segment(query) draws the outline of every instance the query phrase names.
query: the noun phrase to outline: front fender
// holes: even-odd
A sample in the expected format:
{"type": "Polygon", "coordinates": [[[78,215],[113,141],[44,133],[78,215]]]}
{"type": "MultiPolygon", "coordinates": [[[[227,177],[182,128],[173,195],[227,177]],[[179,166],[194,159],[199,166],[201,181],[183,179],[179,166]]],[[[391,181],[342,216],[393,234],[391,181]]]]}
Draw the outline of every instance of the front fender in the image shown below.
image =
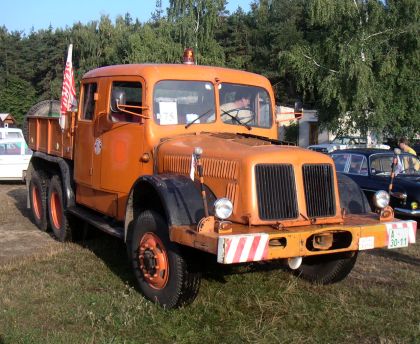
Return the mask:
{"type": "MultiPolygon", "coordinates": [[[[183,175],[167,174],[161,174],[157,175],[149,175],[140,177],[134,184],[131,190],[126,209],[125,226],[125,239],[130,224],[138,215],[142,210],[149,209],[153,209],[161,213],[166,219],[169,227],[176,226],[185,226],[196,225],[204,216],[204,209],[200,191],[198,186],[189,178],[183,175]]],[[[211,191],[207,188],[207,201],[211,205],[215,198],[211,191]]]]}

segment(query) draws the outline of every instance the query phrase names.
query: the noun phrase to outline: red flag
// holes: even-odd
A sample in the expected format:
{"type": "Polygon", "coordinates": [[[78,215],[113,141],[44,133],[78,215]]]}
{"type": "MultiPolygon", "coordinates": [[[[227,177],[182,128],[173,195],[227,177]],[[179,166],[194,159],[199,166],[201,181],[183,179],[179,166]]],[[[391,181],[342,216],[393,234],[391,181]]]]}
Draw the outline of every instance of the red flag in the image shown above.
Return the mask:
{"type": "Polygon", "coordinates": [[[64,120],[65,122],[65,117],[63,117],[67,111],[73,111],[77,108],[77,104],[75,86],[73,69],[72,62],[72,52],[73,46],[71,43],[69,46],[66,65],[64,73],[61,98],[60,121],[60,125],[63,130],[65,126],[64,120]]]}

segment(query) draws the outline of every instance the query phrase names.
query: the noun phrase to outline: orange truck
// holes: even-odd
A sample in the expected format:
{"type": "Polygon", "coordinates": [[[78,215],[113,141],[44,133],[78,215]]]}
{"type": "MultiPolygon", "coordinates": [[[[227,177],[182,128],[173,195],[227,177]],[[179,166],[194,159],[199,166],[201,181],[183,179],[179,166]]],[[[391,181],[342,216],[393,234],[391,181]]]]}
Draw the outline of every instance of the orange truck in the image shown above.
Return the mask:
{"type": "Polygon", "coordinates": [[[47,116],[51,111],[59,113],[59,103],[47,101],[37,104],[27,114],[24,133],[33,154],[27,173],[28,201],[36,224],[42,230],[51,230],[59,241],[69,240],[75,235],[81,220],[123,240],[126,244],[129,258],[139,289],[145,297],[167,308],[172,308],[191,303],[198,293],[200,282],[200,257],[207,251],[220,264],[235,264],[259,261],[283,260],[295,274],[310,281],[325,284],[340,281],[350,273],[360,250],[403,247],[415,242],[417,222],[395,220],[387,192],[379,192],[373,197],[377,208],[372,211],[363,193],[350,179],[337,174],[330,156],[286,144],[278,140],[278,119],[272,87],[265,77],[243,71],[190,64],[140,64],[108,66],[87,72],[81,82],[78,112],[68,112],[64,117],[66,125],[61,129],[57,116],[47,116]]]}

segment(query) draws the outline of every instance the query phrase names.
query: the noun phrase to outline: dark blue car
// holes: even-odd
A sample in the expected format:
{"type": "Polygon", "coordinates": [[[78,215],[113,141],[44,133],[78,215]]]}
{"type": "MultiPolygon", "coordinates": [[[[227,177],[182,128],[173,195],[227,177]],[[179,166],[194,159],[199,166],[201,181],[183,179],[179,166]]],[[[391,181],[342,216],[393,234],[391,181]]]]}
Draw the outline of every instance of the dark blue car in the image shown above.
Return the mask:
{"type": "MultiPolygon", "coordinates": [[[[373,209],[372,198],[375,192],[379,190],[383,190],[388,191],[391,179],[391,168],[394,156],[394,151],[375,149],[347,149],[334,152],[331,155],[335,163],[337,172],[343,173],[355,181],[365,193],[373,209]]],[[[390,196],[390,204],[394,209],[396,216],[413,218],[420,221],[420,162],[417,156],[405,153],[398,155],[398,164],[395,169],[397,173],[393,183],[393,188],[390,196]]]]}

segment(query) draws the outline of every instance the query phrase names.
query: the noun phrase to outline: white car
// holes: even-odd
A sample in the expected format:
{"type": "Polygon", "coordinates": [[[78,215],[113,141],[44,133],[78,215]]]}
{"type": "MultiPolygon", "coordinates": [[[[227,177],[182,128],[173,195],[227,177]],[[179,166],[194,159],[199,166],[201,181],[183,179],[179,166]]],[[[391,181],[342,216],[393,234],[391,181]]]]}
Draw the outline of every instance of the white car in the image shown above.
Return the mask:
{"type": "Polygon", "coordinates": [[[311,150],[327,154],[337,150],[341,150],[351,148],[373,148],[389,150],[390,146],[382,144],[367,144],[366,138],[356,137],[345,136],[343,137],[336,137],[332,142],[323,144],[313,145],[306,147],[311,150]]]}
{"type": "Polygon", "coordinates": [[[7,139],[24,139],[24,137],[21,129],[17,128],[0,128],[0,140],[7,139]]]}
{"type": "Polygon", "coordinates": [[[0,180],[24,180],[29,163],[32,155],[32,151],[28,147],[25,141],[22,136],[22,138],[18,138],[0,139],[0,180]]]}

